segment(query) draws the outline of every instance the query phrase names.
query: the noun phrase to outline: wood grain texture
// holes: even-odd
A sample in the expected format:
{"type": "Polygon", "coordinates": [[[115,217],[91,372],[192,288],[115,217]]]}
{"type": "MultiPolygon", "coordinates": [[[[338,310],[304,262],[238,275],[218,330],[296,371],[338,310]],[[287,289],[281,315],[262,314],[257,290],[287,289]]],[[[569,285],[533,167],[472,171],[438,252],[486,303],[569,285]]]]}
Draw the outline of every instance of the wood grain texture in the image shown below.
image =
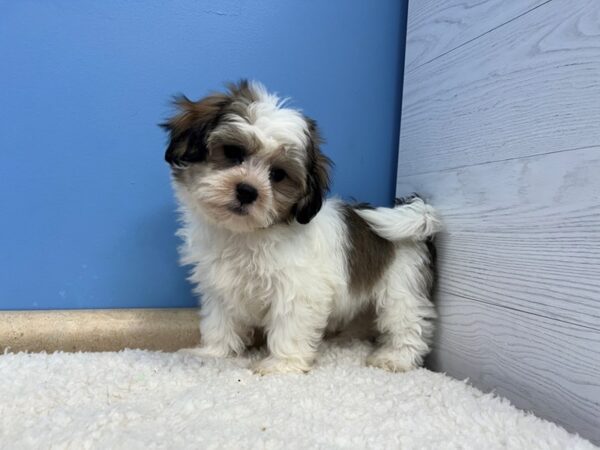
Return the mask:
{"type": "Polygon", "coordinates": [[[438,308],[443,325],[436,335],[435,350],[428,362],[433,369],[447,372],[460,379],[469,378],[473,384],[507,398],[518,407],[533,412],[539,416],[556,422],[568,429],[596,442],[600,442],[600,354],[600,333],[590,333],[588,329],[547,318],[470,300],[448,293],[443,293],[443,299],[438,308]]]}
{"type": "Polygon", "coordinates": [[[405,60],[405,71],[409,72],[422,65],[469,42],[494,29],[502,26],[548,1],[549,0],[519,0],[515,1],[497,0],[452,0],[440,2],[439,0],[423,0],[419,1],[409,1],[409,11],[407,27],[407,44],[405,60]]]}
{"type": "Polygon", "coordinates": [[[431,367],[459,378],[469,377],[478,387],[500,393],[518,406],[555,421],[600,445],[600,0],[526,2],[410,0],[407,57],[400,142],[397,194],[420,192],[440,210],[447,228],[438,241],[438,286],[436,298],[440,316],[431,367]],[[485,13],[506,7],[505,16],[485,13]]]}
{"type": "MultiPolygon", "coordinates": [[[[433,61],[405,74],[398,174],[402,175],[441,170],[506,159],[600,145],[600,3],[596,0],[553,0],[499,28],[433,61]]],[[[408,38],[417,31],[412,28],[408,38]]]]}
{"type": "Polygon", "coordinates": [[[419,192],[439,208],[448,231],[438,242],[440,261],[439,282],[445,292],[568,322],[600,331],[600,146],[586,149],[558,153],[399,178],[397,193],[419,192]]]}

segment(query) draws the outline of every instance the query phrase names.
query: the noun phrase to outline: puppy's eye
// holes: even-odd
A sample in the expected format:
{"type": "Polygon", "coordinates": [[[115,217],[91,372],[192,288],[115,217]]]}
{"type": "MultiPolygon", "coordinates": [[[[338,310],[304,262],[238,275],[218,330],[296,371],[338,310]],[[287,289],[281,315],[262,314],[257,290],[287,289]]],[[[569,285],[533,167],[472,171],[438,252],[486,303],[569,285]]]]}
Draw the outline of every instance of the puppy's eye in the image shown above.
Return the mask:
{"type": "Polygon", "coordinates": [[[244,160],[246,152],[244,148],[239,146],[231,145],[224,145],[223,149],[225,157],[236,164],[241,164],[244,160]]]}
{"type": "Polygon", "coordinates": [[[276,168],[272,168],[270,172],[270,179],[274,182],[279,182],[286,178],[287,174],[284,169],[276,168]]]}

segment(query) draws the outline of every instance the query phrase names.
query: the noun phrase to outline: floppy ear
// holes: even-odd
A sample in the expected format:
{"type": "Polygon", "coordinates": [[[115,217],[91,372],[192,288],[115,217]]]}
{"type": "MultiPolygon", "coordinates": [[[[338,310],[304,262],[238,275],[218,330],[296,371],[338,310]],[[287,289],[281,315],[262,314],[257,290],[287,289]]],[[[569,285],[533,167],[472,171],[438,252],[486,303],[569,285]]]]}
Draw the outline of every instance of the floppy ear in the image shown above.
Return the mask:
{"type": "Polygon", "coordinates": [[[216,124],[224,107],[230,102],[230,97],[225,94],[214,94],[194,103],[183,95],[175,98],[174,103],[179,110],[178,114],[160,125],[169,133],[169,143],[165,155],[165,160],[172,166],[195,162],[200,162],[206,159],[207,152],[206,143],[206,135],[216,124]]]}
{"type": "Polygon", "coordinates": [[[319,134],[316,122],[310,118],[306,118],[308,126],[308,137],[309,137],[307,150],[308,158],[306,188],[305,194],[295,206],[295,216],[297,221],[301,224],[306,224],[310,222],[321,209],[324,197],[329,189],[329,173],[332,163],[330,159],[321,152],[320,145],[323,141],[319,134]]]}

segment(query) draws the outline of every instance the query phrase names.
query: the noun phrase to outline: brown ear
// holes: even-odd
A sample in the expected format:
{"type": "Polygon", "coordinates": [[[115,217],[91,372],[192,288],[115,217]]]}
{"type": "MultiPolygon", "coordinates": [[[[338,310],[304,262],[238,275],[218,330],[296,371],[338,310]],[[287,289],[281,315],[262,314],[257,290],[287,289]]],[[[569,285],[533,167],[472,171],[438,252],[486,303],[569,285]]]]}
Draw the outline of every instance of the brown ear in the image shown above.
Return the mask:
{"type": "Polygon", "coordinates": [[[325,196],[329,189],[329,185],[330,181],[329,174],[332,163],[330,159],[321,152],[320,146],[323,141],[319,133],[316,122],[310,118],[306,118],[309,131],[308,133],[309,141],[307,150],[308,158],[306,188],[305,194],[295,206],[295,216],[297,221],[301,224],[307,224],[313,219],[320,210],[325,196]]]}
{"type": "Polygon", "coordinates": [[[165,159],[171,166],[175,166],[187,163],[200,162],[205,160],[207,154],[206,141],[207,134],[217,123],[223,109],[230,101],[230,97],[226,94],[216,93],[195,102],[182,95],[175,98],[174,103],[179,110],[178,114],[160,125],[169,133],[170,140],[165,155],[165,159]]]}

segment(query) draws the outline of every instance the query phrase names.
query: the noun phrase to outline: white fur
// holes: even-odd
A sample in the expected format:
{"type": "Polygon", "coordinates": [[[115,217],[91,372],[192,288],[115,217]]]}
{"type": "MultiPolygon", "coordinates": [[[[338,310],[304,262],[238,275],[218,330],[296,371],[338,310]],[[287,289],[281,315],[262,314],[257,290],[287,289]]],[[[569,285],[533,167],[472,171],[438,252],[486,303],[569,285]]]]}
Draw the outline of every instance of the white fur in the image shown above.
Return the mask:
{"type": "Polygon", "coordinates": [[[431,205],[426,204],[419,198],[415,198],[411,203],[399,206],[395,208],[382,208],[357,210],[357,213],[370,224],[371,228],[379,235],[385,239],[396,241],[404,239],[412,239],[423,240],[439,232],[442,227],[440,222],[434,209],[431,205]]]}
{"type": "MultiPolygon", "coordinates": [[[[368,360],[369,364],[395,371],[404,371],[417,367],[428,350],[432,331],[430,320],[436,315],[427,295],[427,289],[422,270],[427,261],[427,254],[423,243],[418,241],[430,235],[439,228],[439,222],[431,208],[419,202],[389,210],[381,207],[364,216],[381,235],[392,236],[392,223],[399,225],[398,233],[393,235],[397,249],[395,259],[372,291],[363,295],[352,295],[346,257],[348,233],[338,200],[328,200],[314,219],[307,226],[296,223],[276,225],[246,233],[235,233],[206,220],[191,208],[183,208],[184,224],[179,234],[184,240],[181,262],[195,266],[189,279],[197,286],[196,291],[202,295],[201,322],[202,346],[198,352],[216,357],[242,353],[251,340],[254,328],[259,327],[266,331],[270,356],[254,365],[254,370],[259,373],[306,371],[310,369],[325,329],[334,330],[346,324],[371,303],[377,310],[377,327],[382,334],[381,345],[368,360]]],[[[190,199],[183,194],[180,199],[190,199]]]]}
{"type": "Polygon", "coordinates": [[[250,81],[250,88],[259,99],[248,107],[249,122],[237,116],[229,117],[242,132],[255,135],[266,151],[274,151],[282,144],[299,148],[304,148],[307,142],[306,123],[300,111],[284,107],[287,99],[280,99],[275,93],[269,93],[261,83],[254,81],[250,81]]]}
{"type": "Polygon", "coordinates": [[[429,298],[428,251],[423,241],[439,231],[440,225],[433,209],[420,200],[393,209],[383,208],[360,211],[360,215],[376,234],[393,243],[395,250],[392,261],[370,286],[357,289],[352,283],[348,260],[351,238],[341,201],[327,200],[318,214],[307,224],[303,225],[290,218],[291,212],[305,199],[323,195],[324,186],[319,187],[316,178],[318,139],[312,137],[308,120],[298,111],[283,107],[283,102],[258,83],[249,83],[252,100],[231,98],[238,108],[231,108],[204,139],[218,153],[220,143],[234,136],[254,149],[230,167],[218,169],[209,162],[190,167],[174,184],[182,208],[184,225],[179,234],[183,237],[182,262],[194,266],[190,278],[202,298],[201,315],[202,353],[217,356],[240,354],[251,342],[256,328],[266,331],[269,356],[255,365],[254,370],[260,373],[306,371],[310,369],[325,331],[337,331],[367,309],[374,309],[380,346],[367,361],[372,365],[395,371],[405,371],[418,366],[429,349],[435,312],[429,298]],[[286,191],[270,175],[273,164],[281,164],[297,173],[286,191]],[[256,200],[242,205],[235,195],[240,182],[251,185],[257,192],[256,200]],[[243,115],[237,115],[240,107],[246,108],[243,115]]]}

